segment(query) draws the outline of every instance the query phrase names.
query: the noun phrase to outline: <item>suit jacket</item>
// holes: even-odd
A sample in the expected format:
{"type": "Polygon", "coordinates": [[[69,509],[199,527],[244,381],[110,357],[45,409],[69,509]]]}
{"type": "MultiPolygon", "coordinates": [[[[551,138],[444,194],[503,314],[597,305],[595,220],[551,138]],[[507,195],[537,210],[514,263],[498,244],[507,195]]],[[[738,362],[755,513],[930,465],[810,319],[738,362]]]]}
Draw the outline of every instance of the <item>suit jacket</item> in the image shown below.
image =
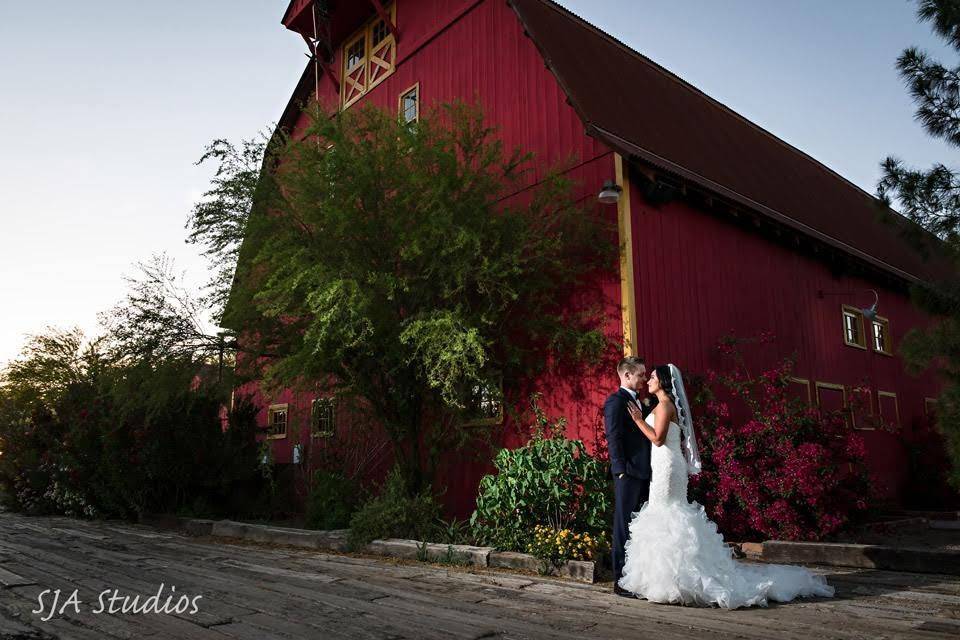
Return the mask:
{"type": "MultiPolygon", "coordinates": [[[[650,459],[651,445],[649,440],[640,430],[628,413],[627,404],[635,402],[629,392],[621,387],[607,398],[604,407],[605,431],[612,473],[615,477],[622,473],[640,479],[650,479],[651,475],[650,459]]],[[[644,419],[650,414],[657,400],[652,397],[649,406],[639,403],[644,419]]]]}

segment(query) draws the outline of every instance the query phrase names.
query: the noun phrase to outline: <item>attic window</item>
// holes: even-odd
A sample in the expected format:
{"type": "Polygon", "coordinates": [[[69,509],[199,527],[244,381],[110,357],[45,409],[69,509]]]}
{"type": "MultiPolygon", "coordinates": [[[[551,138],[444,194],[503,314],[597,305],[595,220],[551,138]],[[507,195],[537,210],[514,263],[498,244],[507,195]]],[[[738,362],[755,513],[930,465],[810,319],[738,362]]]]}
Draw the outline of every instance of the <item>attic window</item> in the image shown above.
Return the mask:
{"type": "MultiPolygon", "coordinates": [[[[342,80],[341,95],[343,99],[343,109],[347,108],[394,72],[396,61],[396,39],[387,22],[376,15],[345,42],[342,52],[342,80]]],[[[391,19],[396,25],[396,7],[395,3],[386,8],[391,19]]]]}

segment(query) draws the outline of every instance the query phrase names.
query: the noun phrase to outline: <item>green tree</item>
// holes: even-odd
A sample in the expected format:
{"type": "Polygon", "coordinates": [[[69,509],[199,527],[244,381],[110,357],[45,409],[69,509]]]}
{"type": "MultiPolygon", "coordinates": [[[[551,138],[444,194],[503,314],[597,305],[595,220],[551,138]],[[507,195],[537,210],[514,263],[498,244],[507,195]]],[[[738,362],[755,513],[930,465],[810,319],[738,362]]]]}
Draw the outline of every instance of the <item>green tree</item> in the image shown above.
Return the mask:
{"type": "MultiPolygon", "coordinates": [[[[904,215],[917,224],[909,238],[923,254],[941,259],[944,255],[953,265],[952,276],[913,287],[913,297],[918,306],[936,317],[932,327],[910,331],[900,347],[909,366],[918,373],[932,368],[945,382],[938,404],[938,422],[945,437],[953,462],[952,483],[960,488],[960,284],[956,268],[960,259],[960,180],[955,169],[939,162],[926,171],[908,167],[900,160],[892,156],[883,161],[883,176],[878,185],[878,195],[888,204],[896,201],[904,215]]],[[[916,104],[916,118],[931,136],[941,139],[951,148],[960,147],[960,66],[948,67],[917,48],[911,46],[897,59],[897,67],[916,104]]],[[[919,0],[917,13],[920,20],[931,22],[935,32],[946,40],[954,50],[960,51],[960,2],[956,0],[919,0]]]]}
{"type": "Polygon", "coordinates": [[[267,388],[323,385],[364,399],[389,436],[413,492],[423,487],[431,474],[437,451],[478,434],[465,426],[480,396],[496,400],[501,387],[547,367],[590,360],[607,346],[599,325],[599,306],[584,312],[584,304],[569,305],[573,293],[596,294],[596,276],[614,265],[616,247],[610,226],[572,202],[569,181],[556,171],[540,171],[530,155],[506,152],[477,107],[446,104],[411,127],[375,108],[352,109],[332,117],[314,104],[306,108],[312,119],[303,135],[276,138],[259,182],[224,323],[241,333],[239,343],[247,363],[267,361],[262,376],[267,388]]]}

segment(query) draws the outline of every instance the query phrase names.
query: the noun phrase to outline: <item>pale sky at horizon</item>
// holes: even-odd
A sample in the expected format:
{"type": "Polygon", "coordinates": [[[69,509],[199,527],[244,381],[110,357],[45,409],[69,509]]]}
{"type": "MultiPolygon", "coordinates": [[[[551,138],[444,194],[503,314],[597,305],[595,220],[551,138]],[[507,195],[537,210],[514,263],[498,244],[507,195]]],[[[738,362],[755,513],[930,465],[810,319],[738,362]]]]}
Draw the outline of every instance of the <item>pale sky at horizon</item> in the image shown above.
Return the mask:
{"type": "MultiPolygon", "coordinates": [[[[211,171],[194,165],[208,142],[218,137],[237,141],[255,136],[278,119],[305,64],[303,41],[279,24],[287,0],[170,0],[160,3],[101,0],[30,3],[0,0],[0,283],[0,366],[19,352],[27,334],[41,332],[48,325],[96,331],[96,315],[121,300],[134,263],[166,251],[197,285],[207,280],[206,265],[195,247],[184,244],[184,225],[193,202],[205,190],[211,171]]],[[[902,48],[917,44],[953,67],[957,57],[915,19],[915,2],[894,0],[560,0],[566,6],[753,121],[821,161],[869,192],[873,192],[882,158],[893,152],[913,164],[954,163],[955,153],[939,141],[931,140],[913,120],[913,106],[893,66],[902,48]]]]}

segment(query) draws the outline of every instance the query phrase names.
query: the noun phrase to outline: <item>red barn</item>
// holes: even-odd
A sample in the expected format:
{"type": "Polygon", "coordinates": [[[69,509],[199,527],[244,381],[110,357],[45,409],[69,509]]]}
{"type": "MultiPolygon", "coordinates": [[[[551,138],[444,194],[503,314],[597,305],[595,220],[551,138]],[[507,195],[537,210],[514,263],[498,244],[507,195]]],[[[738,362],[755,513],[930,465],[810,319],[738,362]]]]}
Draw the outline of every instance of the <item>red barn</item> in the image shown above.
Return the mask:
{"type": "MultiPolygon", "coordinates": [[[[314,55],[282,116],[279,126],[294,131],[306,121],[299,107],[311,94],[344,110],[363,102],[398,111],[400,118],[417,119],[422,105],[478,98],[506,145],[534,152],[545,167],[576,157],[571,174],[578,184],[578,198],[595,200],[606,180],[622,188],[617,205],[597,205],[617,219],[623,251],[619,277],[601,285],[619,311],[610,315],[608,331],[623,339],[625,350],[700,373],[717,364],[714,346],[724,334],[776,333],[781,355],[797,354],[797,394],[822,407],[843,407],[853,386],[865,385],[871,390],[869,413],[903,430],[931,410],[935,389],[906,373],[895,347],[906,331],[926,321],[908,299],[909,284],[932,277],[931,270],[898,235],[902,220],[881,224],[877,200],[835,172],[714,100],[644,56],[549,0],[353,0],[349,1],[292,0],[282,24],[303,36],[314,55]],[[873,321],[860,311],[873,303],[877,291],[880,313],[873,321]]],[[[263,423],[275,425],[271,443],[277,463],[299,462],[319,436],[350,428],[329,401],[291,392],[263,399],[263,423]],[[311,416],[313,436],[288,437],[287,426],[295,414],[311,416]]],[[[618,385],[612,363],[608,377],[578,381],[587,393],[574,393],[567,383],[548,384],[547,407],[568,417],[570,437],[592,438],[604,397],[618,385]]],[[[897,430],[865,430],[870,460],[884,492],[896,500],[905,480],[906,456],[897,430]]],[[[460,516],[471,511],[477,483],[486,466],[452,465],[446,474],[448,508],[460,516]]],[[[864,428],[867,423],[853,415],[851,428],[864,428]]],[[[503,444],[514,444],[505,428],[503,444]]]]}

